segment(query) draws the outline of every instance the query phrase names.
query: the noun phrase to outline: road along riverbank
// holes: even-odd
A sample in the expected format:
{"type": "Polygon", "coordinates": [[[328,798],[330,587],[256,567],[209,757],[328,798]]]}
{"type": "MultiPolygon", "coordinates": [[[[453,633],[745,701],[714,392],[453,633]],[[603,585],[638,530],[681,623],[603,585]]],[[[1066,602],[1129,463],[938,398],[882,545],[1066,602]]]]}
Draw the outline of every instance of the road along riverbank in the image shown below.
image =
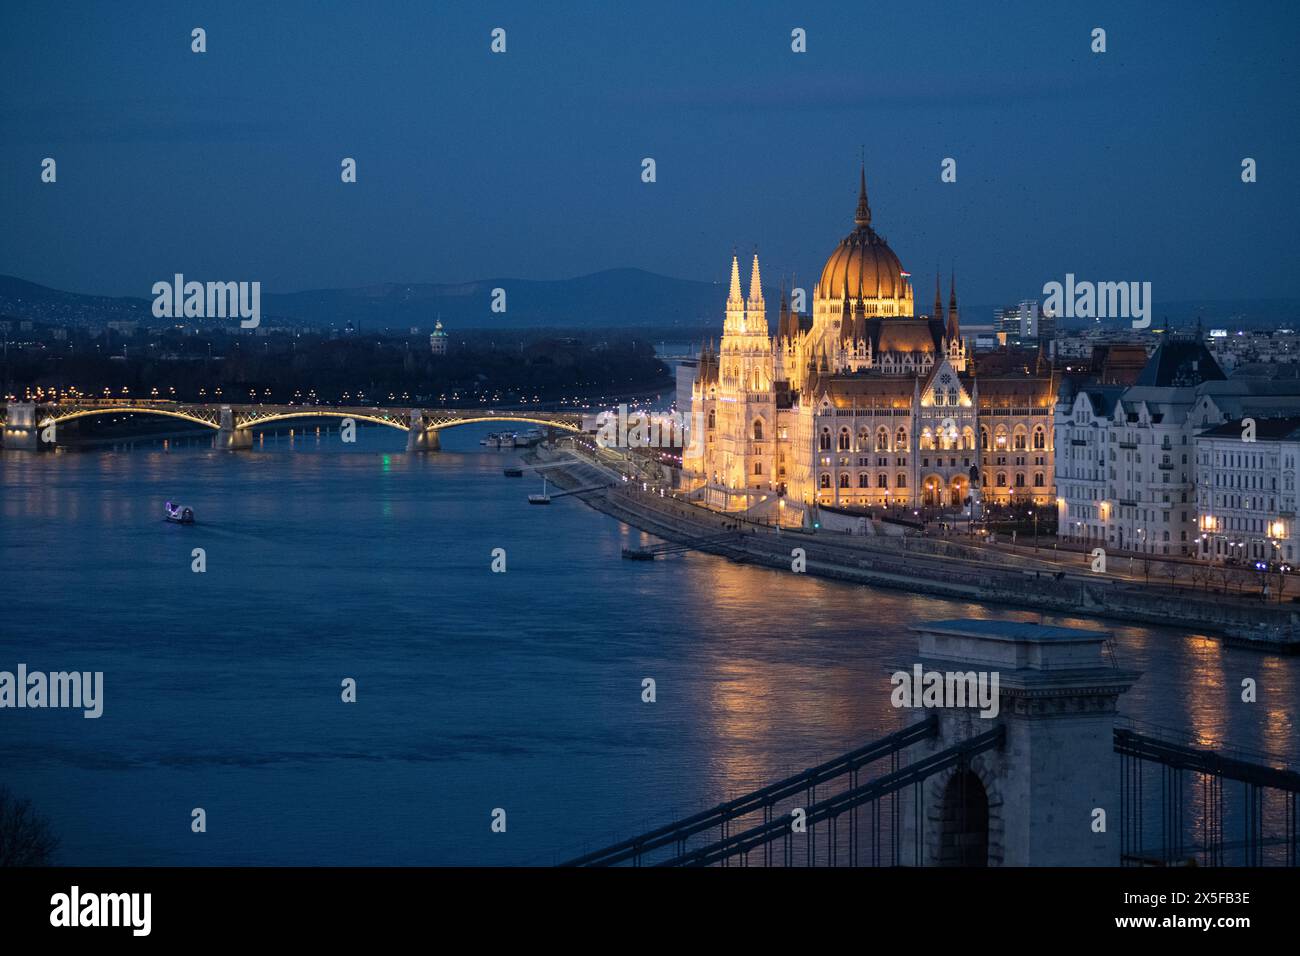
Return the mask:
{"type": "Polygon", "coordinates": [[[524,457],[527,463],[548,464],[546,479],[568,490],[602,484],[607,487],[574,495],[593,508],[669,542],[741,562],[860,584],[1057,613],[1095,616],[1124,622],[1184,627],[1199,634],[1258,627],[1293,626],[1298,615],[1289,607],[1222,593],[1209,593],[1089,571],[1088,555],[1076,555],[1077,569],[1058,561],[1037,560],[1029,555],[1003,555],[943,538],[889,538],[771,528],[704,508],[626,478],[614,464],[568,448],[557,451],[541,449],[524,457]]]}

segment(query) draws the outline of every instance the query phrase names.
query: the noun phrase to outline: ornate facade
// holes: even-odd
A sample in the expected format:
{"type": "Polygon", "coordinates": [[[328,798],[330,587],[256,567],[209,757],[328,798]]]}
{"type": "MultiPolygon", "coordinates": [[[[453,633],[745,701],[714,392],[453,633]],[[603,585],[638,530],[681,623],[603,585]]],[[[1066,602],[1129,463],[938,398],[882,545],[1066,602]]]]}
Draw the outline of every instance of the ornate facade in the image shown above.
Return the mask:
{"type": "Polygon", "coordinates": [[[682,487],[710,506],[793,522],[812,504],[852,507],[962,506],[974,490],[986,501],[1050,503],[1055,497],[1052,474],[1052,417],[1055,394],[1051,370],[1042,353],[994,355],[979,376],[961,334],[954,279],[945,315],[937,276],[932,314],[916,317],[910,276],[883,237],[874,231],[863,171],[853,229],[829,257],[814,289],[811,316],[794,312],[782,291],[775,336],[769,332],[758,255],[754,256],[747,296],[743,295],[739,263],[734,255],[722,337],[718,347],[705,346],[692,390],[692,420],[705,429],[683,457],[682,487]]]}

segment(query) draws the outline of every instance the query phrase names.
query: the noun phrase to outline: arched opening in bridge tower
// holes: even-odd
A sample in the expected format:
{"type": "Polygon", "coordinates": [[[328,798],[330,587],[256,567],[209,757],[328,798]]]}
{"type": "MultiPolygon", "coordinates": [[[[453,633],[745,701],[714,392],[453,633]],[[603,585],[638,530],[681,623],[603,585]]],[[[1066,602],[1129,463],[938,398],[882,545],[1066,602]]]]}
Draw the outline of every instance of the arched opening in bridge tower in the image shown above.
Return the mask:
{"type": "Polygon", "coordinates": [[[989,819],[989,802],[984,786],[976,775],[969,770],[961,770],[950,779],[944,790],[940,831],[940,864],[946,866],[983,867],[988,865],[989,819]]]}

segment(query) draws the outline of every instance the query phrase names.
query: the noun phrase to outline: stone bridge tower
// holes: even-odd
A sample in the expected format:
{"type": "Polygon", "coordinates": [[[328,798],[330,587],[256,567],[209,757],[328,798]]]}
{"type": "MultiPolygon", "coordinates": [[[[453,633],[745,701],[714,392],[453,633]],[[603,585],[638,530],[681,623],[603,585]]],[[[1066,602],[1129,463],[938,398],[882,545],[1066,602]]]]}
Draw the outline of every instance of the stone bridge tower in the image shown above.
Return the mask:
{"type": "MultiPolygon", "coordinates": [[[[921,865],[1058,866],[1116,866],[1120,859],[1119,759],[1112,748],[1117,699],[1138,679],[1138,672],[1118,668],[1105,654],[1110,633],[1013,621],[951,620],[919,625],[919,657],[898,667],[911,673],[918,662],[924,671],[998,674],[998,714],[983,718],[977,706],[917,709],[917,720],[938,715],[938,735],[911,748],[910,762],[1002,726],[1006,730],[1002,745],[928,777],[920,785],[921,865]],[[1105,812],[1105,832],[1098,832],[1097,809],[1105,812]]],[[[914,866],[918,812],[915,791],[903,792],[902,862],[914,866]]]]}

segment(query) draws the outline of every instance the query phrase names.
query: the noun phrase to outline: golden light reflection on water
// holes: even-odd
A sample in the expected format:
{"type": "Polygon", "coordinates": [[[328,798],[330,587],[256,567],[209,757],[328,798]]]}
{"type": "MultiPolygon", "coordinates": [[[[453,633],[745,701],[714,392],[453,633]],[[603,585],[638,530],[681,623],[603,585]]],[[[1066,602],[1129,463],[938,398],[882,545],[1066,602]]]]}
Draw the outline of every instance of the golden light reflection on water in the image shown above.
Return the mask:
{"type": "MultiPolygon", "coordinates": [[[[528,509],[521,484],[498,479],[501,471],[447,450],[434,457],[391,451],[387,473],[376,446],[343,449],[331,435],[318,454],[304,431],[288,464],[289,441],[237,453],[191,448],[65,456],[75,462],[28,456],[0,467],[0,507],[6,517],[34,516],[22,526],[23,548],[46,544],[66,568],[96,554],[93,570],[105,590],[85,607],[111,607],[118,592],[152,599],[155,590],[130,579],[171,541],[178,573],[188,574],[190,529],[158,528],[162,495],[199,505],[200,533],[249,563],[249,589],[277,598],[283,591],[250,577],[259,568],[302,567],[306,584],[347,580],[357,584],[304,603],[293,613],[335,615],[350,601],[359,609],[340,647],[390,627],[413,608],[385,592],[379,566],[399,575],[411,563],[407,552],[387,545],[408,528],[413,555],[449,521],[463,518],[445,553],[430,554],[419,570],[431,580],[453,562],[486,569],[485,532],[511,547],[510,597],[473,583],[416,614],[418,638],[462,599],[461,628],[486,627],[465,651],[474,674],[516,625],[538,633],[504,655],[535,685],[534,665],[554,679],[556,691],[508,698],[481,713],[473,711],[476,695],[452,692],[447,702],[466,710],[466,735],[500,717],[509,728],[519,706],[532,707],[526,730],[543,738],[575,687],[586,688],[568,730],[538,746],[554,756],[557,778],[591,752],[595,775],[572,793],[608,793],[644,814],[647,828],[672,815],[632,779],[647,771],[704,806],[805,769],[901,727],[913,714],[889,705],[889,669],[915,655],[915,622],[960,617],[1038,620],[1036,612],[849,585],[693,553],[669,555],[653,562],[622,562],[619,549],[662,543],[656,538],[593,514],[572,497],[549,509],[528,509]],[[660,678],[658,708],[614,706],[647,673],[660,678]],[[532,551],[509,543],[530,530],[538,536],[532,551]],[[610,707],[607,721],[591,721],[592,705],[610,707]],[[435,490],[458,479],[461,483],[438,504],[435,490]],[[355,501],[376,502],[358,518],[355,501]],[[356,542],[356,554],[338,547],[340,540],[356,542]]],[[[1204,745],[1266,751],[1300,765],[1293,711],[1300,689],[1300,662],[1225,647],[1217,638],[1071,616],[1047,616],[1045,622],[1112,631],[1118,664],[1144,673],[1120,704],[1122,714],[1204,745]],[[1260,684],[1258,704],[1240,702],[1240,682],[1248,676],[1260,684]]],[[[262,635],[267,627],[263,606],[246,605],[245,633],[262,635]]],[[[1204,818],[1199,788],[1187,788],[1194,821],[1204,818]]],[[[169,593],[156,604],[163,623],[175,616],[169,593]]],[[[513,689],[516,673],[503,666],[494,678],[513,689]]],[[[418,651],[409,666],[444,668],[418,651]]],[[[138,608],[119,608],[119,621],[137,621],[138,608]]],[[[279,629],[293,636],[297,619],[286,618],[279,629]]],[[[188,642],[175,666],[190,666],[188,642]]]]}

